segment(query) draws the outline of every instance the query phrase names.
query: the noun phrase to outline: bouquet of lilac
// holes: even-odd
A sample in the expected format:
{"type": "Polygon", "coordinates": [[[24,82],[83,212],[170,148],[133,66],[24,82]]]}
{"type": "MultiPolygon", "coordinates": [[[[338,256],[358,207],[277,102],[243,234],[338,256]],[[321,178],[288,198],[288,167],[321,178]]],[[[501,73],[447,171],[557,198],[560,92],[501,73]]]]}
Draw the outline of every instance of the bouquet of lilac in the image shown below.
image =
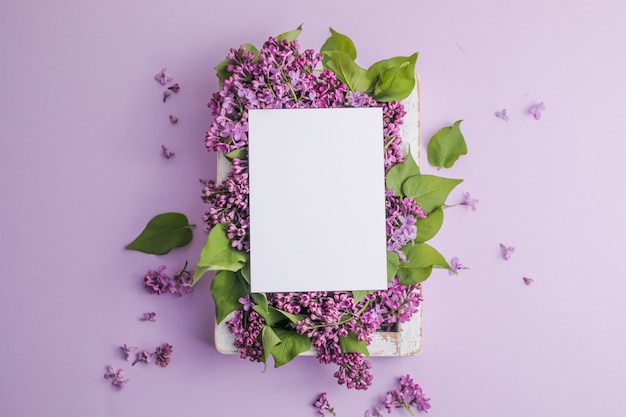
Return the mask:
{"type": "MultiPolygon", "coordinates": [[[[373,334],[377,331],[395,331],[399,323],[407,322],[418,311],[422,300],[421,282],[428,278],[434,268],[452,269],[444,257],[426,242],[436,234],[442,225],[444,204],[449,192],[462,181],[422,174],[410,153],[403,154],[400,130],[405,112],[401,102],[414,90],[416,53],[408,57],[396,57],[380,61],[365,69],[355,63],[356,50],[350,38],[331,29],[331,34],[318,53],[309,49],[301,51],[297,39],[300,28],[268,39],[260,50],[249,44],[230,50],[225,60],[215,67],[222,89],[213,94],[210,104],[213,120],[205,138],[206,149],[222,154],[230,163],[230,170],[224,179],[206,181],[201,198],[210,205],[203,218],[208,236],[194,271],[192,286],[208,271],[216,271],[211,286],[218,324],[225,320],[242,358],[265,363],[271,355],[276,367],[284,365],[300,354],[314,348],[320,363],[338,365],[335,377],[349,388],[367,389],[372,383],[371,365],[365,358],[373,334]],[[383,127],[384,166],[386,178],[387,289],[375,291],[284,293],[251,293],[249,264],[250,240],[249,194],[247,148],[248,114],[249,109],[314,108],[330,108],[335,107],[382,107],[383,127]]],[[[192,237],[186,217],[175,213],[165,213],[152,220],[141,235],[126,248],[162,254],[175,247],[184,246],[192,237]],[[145,250],[151,234],[156,228],[152,223],[158,223],[159,238],[153,252],[145,250]],[[163,229],[172,230],[168,245],[164,244],[163,229]]],[[[467,151],[458,123],[442,129],[431,139],[428,155],[432,165],[449,168],[458,157],[467,151]]]]}

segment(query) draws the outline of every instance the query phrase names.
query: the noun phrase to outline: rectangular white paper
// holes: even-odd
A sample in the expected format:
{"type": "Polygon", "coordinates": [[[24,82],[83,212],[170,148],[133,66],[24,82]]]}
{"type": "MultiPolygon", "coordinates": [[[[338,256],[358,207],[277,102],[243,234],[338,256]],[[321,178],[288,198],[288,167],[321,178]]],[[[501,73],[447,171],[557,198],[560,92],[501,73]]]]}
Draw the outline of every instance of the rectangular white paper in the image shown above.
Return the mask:
{"type": "Polygon", "coordinates": [[[291,109],[249,110],[249,126],[250,242],[251,292],[285,292],[371,290],[387,288],[383,125],[381,108],[335,108],[331,109],[291,109]]]}

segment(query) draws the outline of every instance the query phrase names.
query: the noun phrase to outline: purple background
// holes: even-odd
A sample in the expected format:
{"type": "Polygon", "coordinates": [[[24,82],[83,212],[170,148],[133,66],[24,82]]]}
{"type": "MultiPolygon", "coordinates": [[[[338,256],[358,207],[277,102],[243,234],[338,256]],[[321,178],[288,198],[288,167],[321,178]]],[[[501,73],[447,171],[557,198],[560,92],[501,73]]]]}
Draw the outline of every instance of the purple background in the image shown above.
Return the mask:
{"type": "MultiPolygon", "coordinates": [[[[0,5],[1,150],[0,155],[0,277],[0,352],[3,362],[0,378],[0,416],[315,416],[311,402],[324,390],[340,416],[358,416],[381,401],[400,375],[410,373],[432,399],[431,416],[626,416],[624,388],[626,338],[623,276],[625,144],[621,124],[626,106],[624,51],[626,4],[618,0],[581,1],[412,0],[389,2],[341,1],[292,2],[244,0],[236,3],[197,1],[4,1],[0,5]],[[476,212],[460,206],[446,210],[446,224],[434,243],[449,258],[457,255],[469,269],[454,277],[438,270],[425,285],[423,354],[414,358],[373,358],[374,385],[366,392],[349,391],[334,382],[334,367],[318,365],[314,358],[302,358],[277,370],[217,353],[212,344],[213,307],[206,278],[189,297],[151,296],[142,287],[142,274],[164,262],[172,272],[188,259],[193,263],[206,235],[199,229],[190,247],[159,257],[123,250],[152,216],[165,211],[183,211],[197,224],[207,206],[201,203],[199,178],[214,178],[215,156],[204,151],[203,137],[212,119],[206,104],[217,85],[213,69],[229,48],[247,42],[259,45],[270,35],[292,29],[304,21],[306,27],[300,38],[302,47],[320,48],[331,26],[355,41],[363,67],[383,58],[420,51],[417,67],[421,77],[423,143],[439,128],[460,119],[471,152],[442,176],[466,178],[448,201],[457,203],[465,190],[481,201],[476,212]],[[126,343],[148,349],[167,341],[175,347],[172,362],[168,368],[127,364],[117,346],[126,343]],[[162,88],[152,76],[166,65],[183,90],[162,104],[162,88]],[[102,378],[106,365],[124,366],[131,381],[119,392],[102,378]],[[528,115],[529,106],[541,100],[548,106],[540,122],[528,115]],[[518,247],[509,262],[500,259],[499,242],[518,247]],[[157,311],[156,324],[137,320],[145,311],[157,311]],[[162,143],[177,153],[170,161],[159,156],[162,143]],[[509,123],[493,117],[503,107],[511,114],[509,123]],[[168,122],[169,113],[181,118],[175,127],[168,122]],[[532,286],[524,286],[523,275],[536,279],[532,286]]],[[[340,249],[350,237],[348,228],[336,231],[329,243],[340,249]]]]}

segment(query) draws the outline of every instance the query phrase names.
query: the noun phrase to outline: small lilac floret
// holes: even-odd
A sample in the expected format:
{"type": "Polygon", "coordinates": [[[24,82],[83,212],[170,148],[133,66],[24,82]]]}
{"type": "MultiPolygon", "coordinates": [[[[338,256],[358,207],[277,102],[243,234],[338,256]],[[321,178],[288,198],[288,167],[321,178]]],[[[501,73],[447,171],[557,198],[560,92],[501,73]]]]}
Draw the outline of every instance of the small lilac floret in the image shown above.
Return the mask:
{"type": "Polygon", "coordinates": [[[155,322],[156,320],[156,313],[154,312],[145,312],[147,313],[143,313],[142,317],[139,319],[142,321],[148,321],[155,322]]]}
{"type": "Polygon", "coordinates": [[[468,206],[473,210],[471,211],[476,211],[476,203],[477,205],[479,201],[480,200],[471,198],[471,196],[469,192],[465,192],[462,200],[459,204],[468,206]]]}
{"type": "Polygon", "coordinates": [[[110,380],[112,385],[116,386],[117,388],[121,388],[130,380],[125,377],[123,369],[117,369],[112,366],[108,366],[104,375],[104,378],[110,380]]]}
{"type": "Polygon", "coordinates": [[[509,117],[506,109],[502,109],[501,111],[497,111],[495,112],[495,116],[505,121],[509,121],[509,117]]]}
{"type": "Polygon", "coordinates": [[[513,246],[507,246],[501,243],[500,244],[501,254],[504,260],[509,260],[512,254],[515,250],[515,247],[513,246]]]}
{"type": "Polygon", "coordinates": [[[128,346],[125,344],[124,344],[119,348],[121,348],[125,356],[126,361],[130,361],[130,357],[133,351],[137,350],[139,348],[135,347],[132,347],[128,346]]]}
{"type": "Polygon", "coordinates": [[[318,410],[318,411],[322,416],[327,415],[331,415],[336,416],[336,414],[334,410],[330,405],[327,398],[327,394],[326,393],[322,393],[314,403],[314,405],[318,410]]]}
{"type": "Polygon", "coordinates": [[[536,120],[540,120],[543,112],[544,111],[546,107],[543,101],[542,101],[530,107],[529,112],[536,120]]]}
{"type": "Polygon", "coordinates": [[[155,75],[154,79],[162,85],[166,85],[169,82],[173,80],[173,76],[171,76],[168,72],[167,68],[163,68],[160,72],[155,75]]]}
{"type": "Polygon", "coordinates": [[[449,270],[449,274],[452,275],[458,275],[458,271],[462,269],[468,269],[467,267],[463,266],[460,262],[458,257],[452,257],[450,261],[450,265],[451,269],[449,270]]]}

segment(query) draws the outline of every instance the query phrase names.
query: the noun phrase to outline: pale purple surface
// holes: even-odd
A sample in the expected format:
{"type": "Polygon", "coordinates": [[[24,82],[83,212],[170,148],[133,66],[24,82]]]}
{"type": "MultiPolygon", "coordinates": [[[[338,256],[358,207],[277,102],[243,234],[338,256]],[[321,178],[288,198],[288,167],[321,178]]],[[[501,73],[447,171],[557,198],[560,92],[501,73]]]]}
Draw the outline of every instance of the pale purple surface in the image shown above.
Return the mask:
{"type": "MultiPolygon", "coordinates": [[[[235,416],[316,416],[312,401],[325,391],[339,416],[355,417],[376,406],[401,375],[410,373],[431,399],[430,417],[625,416],[623,388],[626,366],[624,322],[626,282],[609,260],[622,258],[625,245],[622,194],[626,145],[616,133],[626,105],[623,46],[626,3],[607,0],[496,2],[489,0],[396,1],[405,8],[394,14],[379,2],[321,0],[305,6],[283,1],[210,2],[193,0],[180,3],[158,0],[90,2],[68,0],[52,3],[29,0],[3,3],[0,15],[1,38],[0,159],[0,271],[5,283],[0,298],[0,352],[5,359],[0,379],[2,416],[235,416]],[[450,170],[437,173],[466,180],[463,185],[481,198],[480,210],[447,209],[445,226],[433,243],[447,258],[454,254],[471,266],[459,280],[437,270],[425,285],[423,354],[414,358],[372,358],[374,381],[368,392],[351,392],[335,384],[332,367],[322,367],[311,357],[262,373],[262,367],[215,351],[213,345],[213,307],[206,278],[186,297],[156,297],[142,288],[145,271],[163,263],[174,272],[188,259],[193,264],[205,238],[200,226],[190,247],[159,257],[123,250],[152,216],[165,211],[183,211],[199,226],[205,209],[198,179],[214,176],[216,160],[204,150],[204,134],[211,121],[206,103],[217,86],[212,69],[231,47],[247,42],[259,45],[267,36],[295,28],[304,21],[306,27],[300,38],[303,47],[319,48],[328,35],[328,26],[353,37],[363,66],[383,58],[420,51],[417,67],[421,77],[423,139],[460,118],[470,151],[450,170]],[[128,366],[119,347],[122,342],[146,348],[169,342],[175,347],[169,367],[128,366]],[[152,77],[165,65],[184,89],[162,102],[163,87],[152,77]],[[129,381],[120,391],[103,378],[107,365],[124,368],[129,381]],[[520,250],[506,263],[493,248],[501,241],[514,243],[520,250]],[[527,110],[542,100],[550,109],[538,123],[527,110]],[[159,321],[147,325],[136,318],[139,311],[158,311],[159,321]],[[505,102],[512,119],[506,124],[492,115],[505,102]],[[162,143],[177,152],[169,162],[159,154],[162,143]],[[519,278],[533,276],[536,284],[526,288],[519,278]],[[172,126],[167,115],[176,114],[182,121],[172,126]]],[[[461,200],[461,188],[450,195],[450,203],[461,200]]]]}

